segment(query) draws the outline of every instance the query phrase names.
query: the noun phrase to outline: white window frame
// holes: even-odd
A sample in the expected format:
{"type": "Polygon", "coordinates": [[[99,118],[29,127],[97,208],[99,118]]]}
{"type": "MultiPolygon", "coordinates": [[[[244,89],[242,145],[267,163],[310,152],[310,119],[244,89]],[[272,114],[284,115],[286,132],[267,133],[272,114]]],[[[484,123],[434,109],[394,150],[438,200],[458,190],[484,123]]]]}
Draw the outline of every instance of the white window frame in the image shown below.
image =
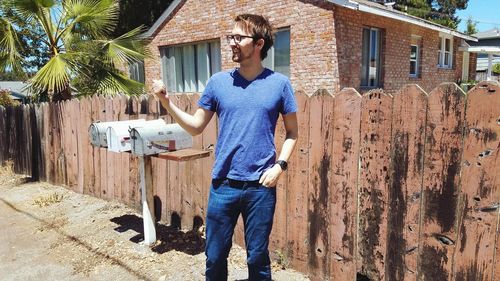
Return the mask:
{"type": "MultiPolygon", "coordinates": [[[[264,66],[274,71],[275,71],[276,56],[275,55],[275,46],[273,45],[268,51],[267,56],[262,62],[264,66]]],[[[288,32],[290,37],[290,28],[288,27],[286,28],[282,28],[275,31],[275,35],[277,33],[284,32],[288,32]]],[[[282,70],[281,74],[283,74],[289,77],[290,75],[290,59],[289,57],[288,66],[288,72],[283,72],[282,70]]],[[[288,52],[290,55],[290,50],[291,38],[288,47],[288,52]]]]}
{"type": "Polygon", "coordinates": [[[420,57],[420,49],[419,45],[415,44],[411,44],[410,47],[410,66],[412,61],[416,62],[415,63],[415,73],[411,73],[411,66],[410,69],[410,77],[415,78],[419,76],[419,69],[420,65],[419,61],[420,57]],[[416,47],[416,55],[415,59],[412,59],[411,56],[411,47],[416,47]]]}
{"type": "Polygon", "coordinates": [[[162,78],[170,91],[175,93],[190,92],[203,92],[207,82],[210,77],[217,72],[221,71],[221,57],[220,40],[208,40],[210,41],[196,42],[181,45],[163,46],[160,49],[162,78]]]}
{"type": "MultiPolygon", "coordinates": [[[[376,88],[381,87],[382,79],[381,74],[382,65],[381,67],[382,60],[381,56],[382,50],[382,34],[381,29],[373,27],[364,27],[362,30],[363,34],[365,30],[369,30],[368,50],[368,54],[367,52],[368,58],[368,62],[365,66],[362,55],[361,84],[361,88],[376,88]],[[372,70],[369,64],[372,59],[376,60],[375,73],[375,81],[373,85],[371,85],[370,80],[370,70],[372,70]],[[373,39],[378,39],[375,45],[375,49],[376,57],[374,58],[372,56],[371,47],[373,39]],[[363,75],[366,75],[366,82],[367,83],[363,84],[363,75]],[[373,32],[375,32],[376,36],[373,36],[373,32]]],[[[362,54],[363,52],[363,39],[362,41],[362,54]]]]}
{"type": "Polygon", "coordinates": [[[453,36],[445,34],[440,34],[439,37],[438,61],[438,66],[439,68],[450,69],[453,67],[453,47],[454,43],[453,36]],[[449,40],[450,44],[450,49],[446,51],[446,40],[449,40]],[[448,54],[449,58],[448,64],[445,64],[445,58],[448,54]]]}
{"type": "Polygon", "coordinates": [[[145,76],[144,63],[143,61],[139,61],[137,62],[129,63],[129,75],[130,79],[137,81],[141,83],[145,83],[145,76]]]}

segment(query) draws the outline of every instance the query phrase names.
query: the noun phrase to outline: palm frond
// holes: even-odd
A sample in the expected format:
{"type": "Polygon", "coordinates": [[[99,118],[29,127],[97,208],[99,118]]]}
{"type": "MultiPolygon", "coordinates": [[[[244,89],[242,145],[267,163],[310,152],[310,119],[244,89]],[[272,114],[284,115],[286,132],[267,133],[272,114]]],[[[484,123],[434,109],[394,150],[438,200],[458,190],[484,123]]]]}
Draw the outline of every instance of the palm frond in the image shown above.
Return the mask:
{"type": "MultiPolygon", "coordinates": [[[[117,2],[112,0],[67,0],[63,2],[64,18],[66,25],[65,29],[61,33],[61,37],[69,36],[70,33],[77,33],[84,37],[89,37],[94,39],[105,37],[113,31],[117,23],[118,19],[119,11],[117,2]]],[[[67,37],[64,41],[68,41],[67,37]]]]}
{"type": "Polygon", "coordinates": [[[49,9],[55,5],[55,0],[2,0],[5,1],[5,5],[17,13],[23,16],[27,20],[31,19],[42,14],[42,11],[49,9]]]}
{"type": "Polygon", "coordinates": [[[15,30],[12,23],[6,18],[2,17],[0,20],[0,70],[4,72],[7,68],[17,72],[22,72],[22,57],[19,52],[21,47],[20,44],[19,39],[15,30]]]}
{"type": "Polygon", "coordinates": [[[65,54],[58,54],[51,58],[44,67],[42,67],[30,81],[30,85],[32,89],[36,92],[40,92],[47,91],[50,93],[56,93],[61,91],[67,88],[69,84],[69,79],[71,71],[71,65],[67,62],[69,61],[65,58],[65,54]]]}
{"type": "Polygon", "coordinates": [[[131,79],[119,73],[115,72],[109,72],[109,76],[99,82],[98,92],[101,94],[108,95],[113,95],[117,93],[123,93],[129,95],[140,95],[144,93],[144,84],[131,79]]]}
{"type": "Polygon", "coordinates": [[[134,29],[114,39],[105,41],[103,40],[98,42],[102,43],[102,48],[107,58],[112,61],[116,64],[125,64],[142,61],[147,57],[150,57],[151,55],[145,47],[147,43],[147,39],[143,37],[144,28],[142,26],[134,29]]]}

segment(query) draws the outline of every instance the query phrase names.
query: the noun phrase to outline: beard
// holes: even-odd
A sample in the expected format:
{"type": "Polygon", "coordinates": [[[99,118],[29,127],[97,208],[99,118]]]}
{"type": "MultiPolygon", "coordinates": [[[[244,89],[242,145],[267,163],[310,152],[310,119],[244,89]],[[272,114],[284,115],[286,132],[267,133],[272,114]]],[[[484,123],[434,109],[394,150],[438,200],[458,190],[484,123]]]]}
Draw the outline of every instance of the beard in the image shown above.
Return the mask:
{"type": "Polygon", "coordinates": [[[248,52],[248,54],[244,54],[240,49],[235,52],[236,51],[232,50],[232,61],[238,63],[240,63],[247,59],[251,58],[251,56],[252,52],[248,52]]]}

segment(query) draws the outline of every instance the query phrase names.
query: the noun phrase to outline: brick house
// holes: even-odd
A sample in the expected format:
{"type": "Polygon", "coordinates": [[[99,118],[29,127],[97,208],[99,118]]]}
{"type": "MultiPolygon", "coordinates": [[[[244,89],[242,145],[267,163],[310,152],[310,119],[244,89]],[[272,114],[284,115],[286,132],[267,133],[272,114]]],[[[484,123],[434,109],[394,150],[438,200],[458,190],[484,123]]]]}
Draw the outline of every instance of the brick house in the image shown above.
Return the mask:
{"type": "Polygon", "coordinates": [[[153,58],[144,60],[146,89],[150,89],[153,79],[163,78],[170,92],[202,92],[209,77],[217,71],[229,69],[237,65],[231,61],[231,50],[224,37],[233,29],[233,18],[240,13],[257,13],[268,17],[276,30],[275,44],[264,64],[268,67],[289,76],[295,90],[301,90],[310,95],[319,89],[325,89],[333,93],[345,87],[352,87],[362,92],[374,88],[382,88],[392,93],[405,84],[418,83],[424,90],[429,91],[442,82],[458,82],[475,76],[475,54],[466,55],[467,61],[463,60],[465,52],[460,49],[465,40],[477,40],[472,37],[439,25],[393,10],[388,6],[363,0],[331,0],[325,1],[285,0],[281,1],[269,0],[252,1],[242,0],[195,1],[191,0],[174,0],[168,8],[146,34],[152,39],[149,46],[153,53],[153,58]]]}

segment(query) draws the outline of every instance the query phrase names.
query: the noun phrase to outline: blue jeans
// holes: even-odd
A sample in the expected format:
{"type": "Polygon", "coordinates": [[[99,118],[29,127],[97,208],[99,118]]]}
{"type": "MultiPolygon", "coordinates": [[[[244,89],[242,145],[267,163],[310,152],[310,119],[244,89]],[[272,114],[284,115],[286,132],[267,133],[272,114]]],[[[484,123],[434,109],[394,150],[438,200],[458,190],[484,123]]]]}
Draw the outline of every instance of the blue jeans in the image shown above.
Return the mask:
{"type": "Polygon", "coordinates": [[[245,242],[247,250],[247,260],[249,276],[248,281],[265,280],[271,280],[271,272],[268,248],[276,202],[276,189],[262,186],[258,182],[244,182],[226,179],[222,180],[213,180],[209,197],[206,222],[206,281],[223,281],[227,280],[228,271],[227,258],[232,245],[232,238],[237,220],[241,212],[243,218],[245,233],[245,242]]]}

